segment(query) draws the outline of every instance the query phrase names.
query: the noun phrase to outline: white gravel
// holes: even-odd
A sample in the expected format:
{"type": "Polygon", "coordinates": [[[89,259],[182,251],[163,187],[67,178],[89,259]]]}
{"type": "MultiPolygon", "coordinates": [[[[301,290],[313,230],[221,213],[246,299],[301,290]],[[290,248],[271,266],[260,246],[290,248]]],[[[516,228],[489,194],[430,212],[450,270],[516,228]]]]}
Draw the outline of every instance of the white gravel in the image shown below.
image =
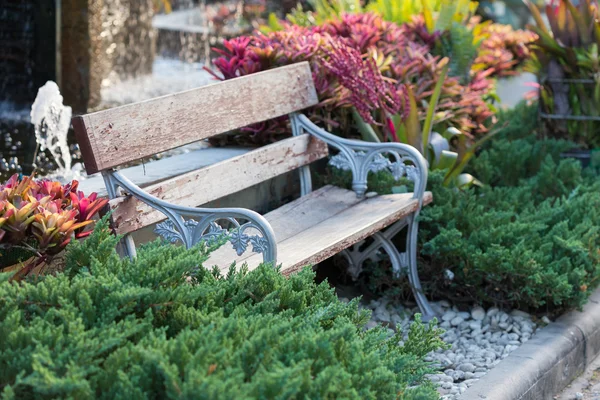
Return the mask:
{"type": "MultiPolygon", "coordinates": [[[[471,307],[470,311],[461,311],[444,301],[432,303],[433,310],[438,314],[439,326],[445,330],[442,339],[452,347],[448,350],[439,350],[428,355],[427,359],[439,367],[440,373],[428,376],[430,380],[439,384],[439,391],[443,400],[455,400],[474,383],[521,345],[531,338],[537,327],[528,313],[516,310],[508,313],[495,308],[485,310],[478,306],[471,307]]],[[[399,329],[406,332],[412,321],[412,316],[419,310],[415,308],[408,308],[385,299],[380,299],[362,303],[360,307],[372,310],[372,316],[366,328],[382,325],[393,331],[399,329]]]]}

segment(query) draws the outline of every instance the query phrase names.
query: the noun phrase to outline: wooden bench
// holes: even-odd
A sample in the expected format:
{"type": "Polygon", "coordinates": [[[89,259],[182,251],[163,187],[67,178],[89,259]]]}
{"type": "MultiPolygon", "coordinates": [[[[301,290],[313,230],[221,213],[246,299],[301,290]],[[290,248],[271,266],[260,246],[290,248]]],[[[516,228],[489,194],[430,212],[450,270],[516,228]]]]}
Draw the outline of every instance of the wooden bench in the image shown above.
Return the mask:
{"type": "MultiPolygon", "coordinates": [[[[371,143],[340,138],[321,129],[298,112],[319,103],[308,63],[299,63],[147,101],[75,117],[73,123],[88,174],[99,172],[103,174],[111,202],[113,228],[119,234],[125,234],[125,247],[130,256],[135,257],[135,245],[129,234],[157,223],[155,232],[172,242],[180,242],[189,247],[201,241],[210,242],[227,235],[238,257],[237,262],[247,263],[250,270],[263,262],[277,263],[285,275],[308,265],[314,265],[338,253],[346,257],[354,274],[360,273],[364,261],[384,252],[388,254],[396,273],[407,272],[418,304],[426,318],[434,315],[421,289],[417,269],[417,217],[422,206],[432,201],[431,193],[425,191],[428,170],[425,160],[412,146],[396,143],[371,143]],[[289,114],[292,137],[201,169],[141,189],[114,168],[130,162],[249,125],[289,114]],[[263,216],[251,210],[240,208],[201,208],[197,207],[293,170],[299,170],[301,186],[300,198],[263,216]],[[329,156],[329,147],[337,152],[329,161],[335,167],[351,171],[353,176],[352,191],[329,185],[313,191],[309,164],[329,156]],[[407,177],[414,182],[414,193],[373,196],[366,196],[368,172],[387,170],[396,178],[407,177]],[[390,239],[407,228],[406,251],[400,252],[390,239]]],[[[226,270],[234,259],[230,246],[222,246],[208,262],[226,270]]]]}

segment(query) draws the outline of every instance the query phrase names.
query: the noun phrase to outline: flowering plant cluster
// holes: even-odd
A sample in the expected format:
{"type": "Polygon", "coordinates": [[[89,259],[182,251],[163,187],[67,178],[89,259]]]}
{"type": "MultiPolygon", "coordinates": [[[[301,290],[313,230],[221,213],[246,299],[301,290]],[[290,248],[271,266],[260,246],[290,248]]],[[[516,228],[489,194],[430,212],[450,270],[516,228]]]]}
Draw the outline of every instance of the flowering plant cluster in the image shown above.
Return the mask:
{"type": "MultiPolygon", "coordinates": [[[[473,71],[491,71],[491,77],[504,77],[513,76],[519,73],[519,69],[523,68],[532,55],[529,47],[538,37],[534,32],[526,30],[515,30],[509,25],[487,22],[480,25],[482,26],[481,33],[485,38],[481,43],[477,56],[474,61],[472,68],[473,71]]],[[[471,19],[469,25],[475,26],[480,23],[480,17],[476,16],[471,19]]]]}
{"type": "Polygon", "coordinates": [[[107,204],[108,200],[97,198],[96,192],[86,197],[82,192],[77,190],[79,183],[75,180],[63,186],[60,182],[48,180],[37,180],[32,177],[20,177],[14,174],[8,181],[0,186],[0,251],[5,254],[12,249],[16,250],[23,249],[26,253],[37,256],[36,260],[22,270],[18,275],[25,275],[38,265],[62,251],[73,238],[84,238],[92,232],[84,228],[93,223],[94,216],[107,204]]]}
{"type": "MultiPolygon", "coordinates": [[[[310,62],[316,87],[321,101],[319,105],[309,112],[311,118],[322,123],[341,136],[357,136],[355,113],[373,127],[381,140],[391,137],[391,131],[386,128],[386,122],[391,115],[408,115],[407,87],[414,94],[420,120],[426,120],[427,106],[436,82],[440,79],[445,60],[434,52],[440,32],[430,33],[421,17],[415,17],[411,23],[399,25],[385,20],[376,13],[356,14],[343,14],[338,18],[329,20],[319,25],[301,26],[281,21],[281,30],[240,37],[224,42],[224,49],[216,49],[221,55],[214,62],[217,71],[212,72],[220,79],[228,79],[302,61],[310,62]]],[[[494,45],[490,45],[486,53],[481,54],[468,82],[463,82],[457,77],[445,77],[435,115],[435,128],[443,131],[451,127],[457,128],[471,138],[485,134],[494,118],[493,108],[485,100],[493,94],[494,84],[493,77],[509,74],[502,69],[516,66],[515,55],[522,56],[521,48],[515,44],[515,51],[504,49],[512,55],[499,58],[494,54],[494,45]]],[[[238,135],[236,141],[263,143],[273,141],[289,133],[284,120],[280,119],[248,128],[251,134],[238,135]]]]}

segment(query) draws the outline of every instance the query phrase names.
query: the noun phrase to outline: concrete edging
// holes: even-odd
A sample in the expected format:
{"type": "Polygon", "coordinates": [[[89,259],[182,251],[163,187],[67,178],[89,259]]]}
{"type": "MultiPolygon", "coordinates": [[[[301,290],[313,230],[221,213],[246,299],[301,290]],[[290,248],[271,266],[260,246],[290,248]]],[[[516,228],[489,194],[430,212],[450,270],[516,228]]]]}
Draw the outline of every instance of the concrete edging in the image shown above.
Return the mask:
{"type": "Polygon", "coordinates": [[[536,332],[534,336],[512,353],[460,396],[460,400],[538,400],[551,399],[583,372],[600,352],[600,289],[596,289],[581,311],[571,311],[536,332]]]}

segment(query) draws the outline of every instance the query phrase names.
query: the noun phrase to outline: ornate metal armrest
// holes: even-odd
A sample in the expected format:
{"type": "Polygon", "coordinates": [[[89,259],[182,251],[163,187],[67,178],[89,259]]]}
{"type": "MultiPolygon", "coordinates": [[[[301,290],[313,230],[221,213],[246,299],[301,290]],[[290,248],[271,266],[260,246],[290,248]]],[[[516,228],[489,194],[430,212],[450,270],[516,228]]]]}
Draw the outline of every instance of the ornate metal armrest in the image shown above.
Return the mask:
{"type": "MultiPolygon", "coordinates": [[[[216,209],[185,207],[172,204],[150,195],[117,171],[105,171],[103,174],[108,192],[110,198],[117,198],[119,187],[138,199],[167,216],[167,220],[157,225],[155,232],[166,239],[173,243],[180,241],[188,248],[193,246],[201,241],[205,241],[209,244],[214,243],[226,235],[238,255],[242,255],[251,243],[253,252],[262,253],[264,262],[272,262],[275,267],[277,253],[275,235],[271,226],[265,218],[254,211],[242,208],[224,208],[216,209]],[[222,228],[218,221],[226,221],[234,228],[230,229],[222,228]],[[252,229],[259,234],[252,235],[247,232],[252,229]],[[239,220],[246,221],[241,224],[239,220]]],[[[132,242],[126,243],[130,257],[135,257],[135,247],[132,242]]]]}
{"type": "Polygon", "coordinates": [[[296,136],[304,131],[316,137],[339,150],[341,152],[330,159],[330,164],[340,169],[351,171],[353,176],[352,188],[360,198],[367,192],[367,178],[369,172],[388,171],[398,180],[404,176],[414,182],[414,198],[419,199],[419,208],[421,207],[427,182],[428,172],[427,162],[415,148],[409,145],[398,143],[374,143],[357,140],[344,139],[334,135],[315,125],[309,118],[302,114],[291,114],[292,129],[296,136]],[[385,154],[391,155],[393,161],[383,155],[385,154]]]}

